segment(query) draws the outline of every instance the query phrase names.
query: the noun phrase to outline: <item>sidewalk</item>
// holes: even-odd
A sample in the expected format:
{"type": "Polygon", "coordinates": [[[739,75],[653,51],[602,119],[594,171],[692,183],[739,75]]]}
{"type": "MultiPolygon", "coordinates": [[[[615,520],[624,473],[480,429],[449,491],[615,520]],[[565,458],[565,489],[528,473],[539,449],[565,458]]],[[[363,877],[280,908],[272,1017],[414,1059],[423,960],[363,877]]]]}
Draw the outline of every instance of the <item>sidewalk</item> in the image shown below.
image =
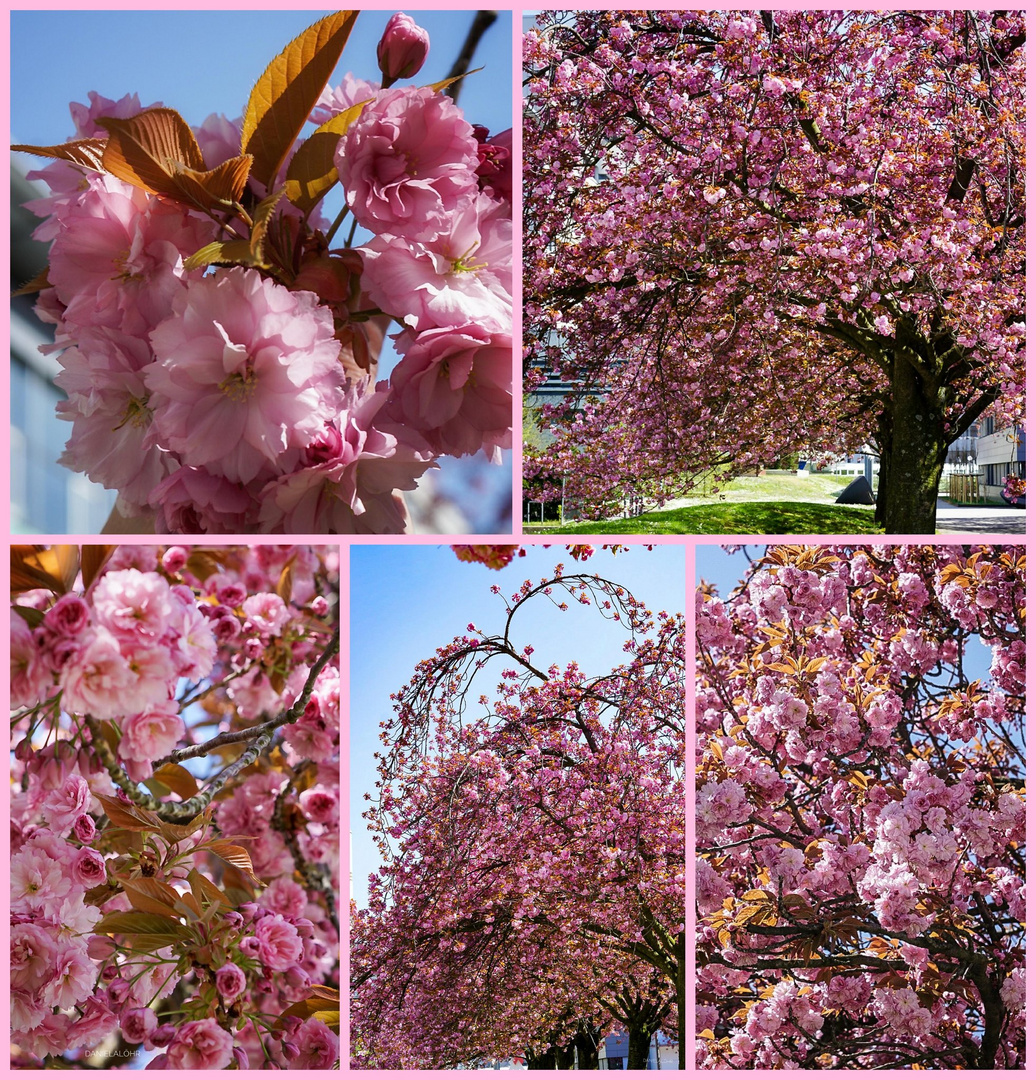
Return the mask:
{"type": "Polygon", "coordinates": [[[952,533],[1025,534],[1025,510],[1007,507],[971,506],[957,506],[940,498],[937,503],[937,532],[941,534],[952,533]]]}

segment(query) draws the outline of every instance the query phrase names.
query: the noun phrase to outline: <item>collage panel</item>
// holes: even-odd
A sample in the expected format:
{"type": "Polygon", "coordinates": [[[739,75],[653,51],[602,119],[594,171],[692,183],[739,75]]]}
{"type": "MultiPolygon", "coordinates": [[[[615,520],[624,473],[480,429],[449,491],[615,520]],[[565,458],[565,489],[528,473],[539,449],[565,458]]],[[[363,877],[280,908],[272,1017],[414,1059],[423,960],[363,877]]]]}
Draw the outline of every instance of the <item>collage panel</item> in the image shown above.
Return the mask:
{"type": "Polygon", "coordinates": [[[19,1069],[331,1069],[338,1059],[340,932],[339,548],[309,546],[89,545],[12,545],[10,825],[11,1065],[19,1069]]]}
{"type": "Polygon", "coordinates": [[[350,817],[353,915],[350,931],[350,1068],[363,1070],[684,1068],[685,970],[685,728],[684,547],[578,546],[355,546],[351,552],[350,817]]]}
{"type": "Polygon", "coordinates": [[[527,10],[10,11],[11,200],[9,909],[12,1069],[532,1070],[1025,1069],[1025,12],[1001,10],[527,10]],[[512,231],[513,182],[523,182],[521,240],[512,231]],[[694,816],[687,784],[687,720],[693,728],[694,816]],[[522,378],[522,457],[511,455],[522,378]],[[688,968],[696,1041],[687,1054],[688,968]],[[522,350],[512,333],[521,273],[522,350]]]}
{"type": "Polygon", "coordinates": [[[1023,11],[806,10],[547,10],[525,16],[523,154],[524,532],[826,535],[1024,532],[1025,224],[1025,31],[1023,11]]]}
{"type": "Polygon", "coordinates": [[[1025,550],[1017,545],[810,546],[778,545],[697,549],[695,769],[697,1067],[704,1069],[1000,1069],[1025,1067],[1025,550]]]}
{"type": "Polygon", "coordinates": [[[512,329],[511,122],[512,23],[510,11],[339,11],[324,16],[298,11],[34,11],[12,12],[12,430],[12,528],[20,534],[398,534],[409,532],[496,534],[511,532],[512,329]]]}

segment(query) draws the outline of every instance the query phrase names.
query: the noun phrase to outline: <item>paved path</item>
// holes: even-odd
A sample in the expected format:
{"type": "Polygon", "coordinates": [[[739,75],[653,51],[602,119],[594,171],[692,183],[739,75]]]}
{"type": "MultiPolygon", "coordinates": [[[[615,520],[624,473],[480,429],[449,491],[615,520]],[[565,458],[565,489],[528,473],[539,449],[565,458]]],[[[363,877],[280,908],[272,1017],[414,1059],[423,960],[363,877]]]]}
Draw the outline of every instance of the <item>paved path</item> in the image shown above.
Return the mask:
{"type": "Polygon", "coordinates": [[[940,499],[937,503],[937,529],[940,534],[957,532],[966,533],[982,533],[1025,534],[1025,510],[992,506],[958,506],[940,499]]]}

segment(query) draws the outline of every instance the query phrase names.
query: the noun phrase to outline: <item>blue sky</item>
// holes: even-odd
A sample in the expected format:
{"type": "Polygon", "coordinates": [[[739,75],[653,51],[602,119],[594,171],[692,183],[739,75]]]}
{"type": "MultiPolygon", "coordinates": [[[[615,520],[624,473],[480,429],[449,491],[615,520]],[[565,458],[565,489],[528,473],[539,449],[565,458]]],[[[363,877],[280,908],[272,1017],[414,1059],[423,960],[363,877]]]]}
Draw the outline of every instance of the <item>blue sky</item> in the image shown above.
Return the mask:
{"type": "MultiPolygon", "coordinates": [[[[546,548],[526,544],[527,555],[500,571],[459,561],[447,545],[355,545],[350,551],[350,824],[352,844],[353,895],[363,907],[368,875],[377,869],[377,855],[361,817],[364,792],[374,790],[378,724],[392,714],[389,696],[407,684],[417,663],[465,631],[470,621],[490,635],[503,629],[504,609],[502,598],[490,594],[494,583],[508,596],[525,580],[552,576],[555,565],[564,562],[565,572],[590,572],[621,584],[653,611],[685,612],[684,545],[657,545],[651,552],[640,546],[614,556],[601,551],[585,563],[575,563],[560,544],[546,548]]],[[[518,645],[533,644],[537,664],[577,662],[586,670],[600,674],[623,662],[624,632],[576,604],[562,614],[547,602],[526,608],[512,626],[512,637],[518,645]]]]}
{"type": "MultiPolygon", "coordinates": [[[[241,114],[252,87],[269,62],[292,39],[327,12],[320,9],[288,11],[11,11],[11,141],[45,146],[66,140],[73,132],[67,106],[71,101],[87,102],[90,89],[115,100],[136,91],[143,107],[158,102],[178,110],[190,124],[199,124],[213,111],[234,119],[241,114]]],[[[474,64],[485,69],[470,79],[458,98],[469,119],[496,132],[511,126],[511,49],[510,12],[502,11],[479,45],[474,64]]],[[[425,84],[445,77],[471,24],[472,11],[409,12],[431,35],[430,57],[415,82],[425,84]]],[[[336,73],[338,79],[346,72],[380,82],[375,49],[391,10],[361,11],[336,73]]]]}

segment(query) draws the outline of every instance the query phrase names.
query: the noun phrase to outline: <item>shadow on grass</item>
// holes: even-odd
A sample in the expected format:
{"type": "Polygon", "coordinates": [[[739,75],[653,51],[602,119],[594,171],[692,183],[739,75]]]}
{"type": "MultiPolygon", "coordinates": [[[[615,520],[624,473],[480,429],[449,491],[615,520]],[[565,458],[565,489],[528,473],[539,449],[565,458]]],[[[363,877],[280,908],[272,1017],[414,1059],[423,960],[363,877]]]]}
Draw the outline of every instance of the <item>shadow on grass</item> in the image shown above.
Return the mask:
{"type": "Polygon", "coordinates": [[[841,506],[787,501],[731,504],[718,503],[643,514],[635,518],[596,522],[592,521],[561,527],[526,524],[525,533],[578,534],[713,534],[717,535],[752,534],[860,534],[881,533],[882,529],[874,524],[874,508],[841,506]]]}

